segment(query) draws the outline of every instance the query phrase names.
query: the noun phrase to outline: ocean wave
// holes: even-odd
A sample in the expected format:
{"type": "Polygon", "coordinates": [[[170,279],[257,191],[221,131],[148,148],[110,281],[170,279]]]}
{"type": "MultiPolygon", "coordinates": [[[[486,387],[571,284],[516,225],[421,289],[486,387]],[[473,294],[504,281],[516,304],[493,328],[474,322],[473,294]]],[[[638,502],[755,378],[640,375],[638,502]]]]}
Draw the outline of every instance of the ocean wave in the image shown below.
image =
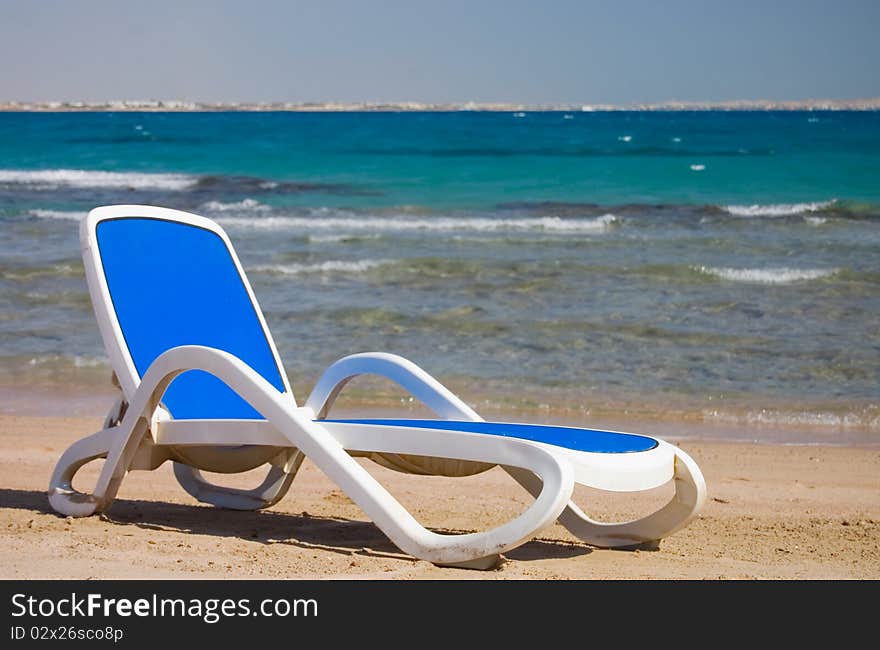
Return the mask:
{"type": "Polygon", "coordinates": [[[315,235],[308,235],[307,240],[311,243],[319,244],[328,243],[352,243],[378,239],[381,237],[377,234],[356,234],[345,233],[341,234],[315,235]]]}
{"type": "Polygon", "coordinates": [[[86,212],[74,211],[66,211],[39,209],[33,209],[28,211],[28,215],[44,219],[50,219],[80,221],[86,216],[86,212]]]}
{"type": "Polygon", "coordinates": [[[45,354],[33,357],[28,360],[28,366],[34,366],[53,365],[51,366],[64,365],[72,366],[75,368],[98,368],[107,365],[107,359],[103,357],[80,355],[74,355],[70,356],[55,354],[45,354]]]}
{"type": "Polygon", "coordinates": [[[766,409],[739,413],[706,409],[702,413],[703,419],[732,424],[755,426],[799,426],[844,428],[855,427],[861,428],[865,427],[875,429],[880,427],[880,418],[860,415],[856,413],[846,413],[798,411],[789,412],[766,409]]]}
{"type": "Polygon", "coordinates": [[[875,221],[880,219],[880,204],[835,198],[827,201],[822,201],[786,204],[720,205],[693,203],[630,203],[602,204],[591,202],[561,201],[511,201],[495,203],[496,211],[526,216],[554,215],[569,218],[587,218],[609,213],[624,219],[632,218],[636,221],[659,218],[666,222],[673,220],[703,219],[702,223],[714,223],[720,219],[734,218],[738,219],[756,217],[823,217],[836,220],[861,221],[875,221]]]}
{"type": "Polygon", "coordinates": [[[775,217],[792,216],[806,213],[822,211],[830,207],[837,202],[833,199],[828,201],[812,202],[788,204],[772,204],[734,205],[722,206],[722,209],[732,215],[740,217],[775,217]]]}
{"type": "Polygon", "coordinates": [[[359,273],[390,263],[390,260],[380,259],[375,260],[368,259],[354,261],[332,260],[311,264],[301,264],[297,263],[287,264],[273,264],[248,267],[247,272],[272,274],[277,275],[296,275],[316,273],[359,273]]]}
{"type": "Polygon", "coordinates": [[[19,266],[11,264],[9,265],[0,264],[0,278],[21,282],[27,282],[37,278],[58,276],[63,277],[77,277],[81,275],[83,271],[82,263],[79,259],[40,266],[19,266]]]}
{"type": "Polygon", "coordinates": [[[269,179],[253,176],[231,175],[206,175],[195,178],[192,186],[187,188],[201,194],[215,195],[220,194],[227,196],[231,195],[245,196],[257,194],[290,195],[309,193],[316,193],[343,196],[378,196],[382,193],[374,188],[338,183],[310,182],[300,181],[284,181],[269,179]]]}
{"type": "Polygon", "coordinates": [[[0,169],[0,185],[18,185],[37,190],[50,190],[64,187],[77,188],[132,189],[155,189],[176,191],[189,189],[197,184],[197,178],[189,175],[164,173],[117,172],[71,169],[24,170],[0,169]]]}
{"type": "Polygon", "coordinates": [[[470,231],[488,232],[532,230],[562,232],[602,232],[618,222],[619,218],[611,213],[589,219],[567,219],[551,216],[515,219],[495,219],[483,217],[440,217],[432,219],[417,219],[367,216],[359,217],[355,215],[307,218],[309,217],[219,218],[216,220],[225,226],[277,230],[298,230],[327,229],[355,231],[371,230],[388,231],[470,231]]]}
{"type": "Polygon", "coordinates": [[[760,269],[749,269],[721,268],[701,266],[694,269],[700,272],[729,281],[762,284],[788,284],[798,282],[825,278],[837,273],[839,269],[798,269],[785,267],[760,269]]]}
{"type": "Polygon", "coordinates": [[[261,203],[253,198],[246,198],[240,201],[226,203],[218,201],[210,201],[203,204],[199,207],[203,210],[211,212],[265,212],[271,210],[271,206],[261,203]]]}
{"type": "Polygon", "coordinates": [[[73,169],[52,169],[36,170],[0,169],[0,188],[20,192],[62,192],[75,193],[87,190],[103,192],[107,197],[103,201],[121,203],[129,200],[116,198],[133,190],[155,193],[171,192],[195,196],[204,209],[216,212],[242,210],[263,209],[251,203],[262,195],[296,195],[310,193],[344,196],[380,196],[382,192],[372,187],[335,183],[275,180],[258,177],[235,175],[204,175],[157,172],[125,172],[73,169]]]}

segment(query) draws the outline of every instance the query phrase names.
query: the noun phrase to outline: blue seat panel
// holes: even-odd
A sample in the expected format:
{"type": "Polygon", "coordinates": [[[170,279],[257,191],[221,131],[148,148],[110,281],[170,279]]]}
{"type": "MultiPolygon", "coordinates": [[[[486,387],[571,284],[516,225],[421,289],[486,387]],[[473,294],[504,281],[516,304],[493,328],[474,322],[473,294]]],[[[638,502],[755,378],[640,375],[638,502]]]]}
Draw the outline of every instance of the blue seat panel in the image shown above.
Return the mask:
{"type": "Polygon", "coordinates": [[[515,438],[553,445],[577,451],[600,453],[628,453],[648,451],[658,446],[658,440],[642,435],[558,426],[486,422],[438,420],[380,419],[334,419],[325,422],[346,423],[461,431],[515,438]]]}
{"type": "MultiPolygon", "coordinates": [[[[223,239],[214,232],[197,226],[161,219],[137,217],[104,220],[98,223],[96,233],[100,257],[112,301],[128,350],[141,377],[160,354],[179,345],[202,345],[221,349],[235,355],[255,370],[280,391],[286,390],[277,363],[243,280],[223,239]]],[[[262,419],[261,415],[221,381],[205,372],[193,370],[182,374],[172,382],[162,400],[175,419],[262,419]]]]}

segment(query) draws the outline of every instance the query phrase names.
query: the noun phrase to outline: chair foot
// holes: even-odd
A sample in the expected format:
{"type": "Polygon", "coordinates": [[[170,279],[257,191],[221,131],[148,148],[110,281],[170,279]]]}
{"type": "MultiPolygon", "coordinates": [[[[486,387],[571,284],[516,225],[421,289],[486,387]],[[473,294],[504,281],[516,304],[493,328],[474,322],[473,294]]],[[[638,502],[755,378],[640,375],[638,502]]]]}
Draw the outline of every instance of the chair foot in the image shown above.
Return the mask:
{"type": "Polygon", "coordinates": [[[87,517],[108,507],[116,493],[105,495],[86,493],[76,490],[72,485],[74,477],[80,468],[94,460],[106,458],[115,433],[114,429],[105,429],[76,442],[67,449],[58,460],[50,480],[48,491],[48,499],[51,507],[57,512],[65,516],[76,517],[87,517]]]}
{"type": "Polygon", "coordinates": [[[88,517],[95,513],[100,505],[98,500],[91,495],[79,492],[72,489],[66,489],[59,487],[53,487],[49,489],[48,497],[50,505],[56,512],[67,517],[88,517]]]}

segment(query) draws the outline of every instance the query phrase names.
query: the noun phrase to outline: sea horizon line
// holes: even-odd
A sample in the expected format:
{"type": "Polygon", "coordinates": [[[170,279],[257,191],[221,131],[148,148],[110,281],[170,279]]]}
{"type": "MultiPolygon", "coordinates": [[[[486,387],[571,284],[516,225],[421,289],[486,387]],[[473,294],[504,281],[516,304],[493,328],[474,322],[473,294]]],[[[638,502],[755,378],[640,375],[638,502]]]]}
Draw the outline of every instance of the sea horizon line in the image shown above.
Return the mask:
{"type": "Polygon", "coordinates": [[[438,103],[415,101],[363,101],[359,102],[337,101],[315,102],[213,102],[170,99],[129,99],[90,101],[22,101],[18,100],[0,101],[0,112],[279,112],[549,112],[710,111],[869,111],[880,110],[880,97],[850,99],[765,100],[687,101],[671,100],[660,102],[621,104],[603,103],[551,103],[541,104],[498,102],[458,102],[438,103]]]}

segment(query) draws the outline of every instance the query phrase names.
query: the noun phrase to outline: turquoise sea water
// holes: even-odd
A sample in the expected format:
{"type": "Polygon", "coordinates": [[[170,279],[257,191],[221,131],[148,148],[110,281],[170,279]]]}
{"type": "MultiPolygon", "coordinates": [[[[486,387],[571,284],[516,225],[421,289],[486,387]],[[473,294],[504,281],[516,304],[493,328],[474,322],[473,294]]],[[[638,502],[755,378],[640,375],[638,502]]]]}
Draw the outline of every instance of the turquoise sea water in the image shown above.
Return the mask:
{"type": "Polygon", "coordinates": [[[880,112],[730,112],[462,113],[0,113],[0,363],[5,385],[106,380],[107,370],[81,270],[76,223],[92,206],[113,203],[146,203],[193,211],[218,220],[227,229],[243,260],[300,398],[325,366],[343,354],[372,349],[401,353],[468,394],[492,404],[566,405],[586,413],[619,409],[754,425],[771,424],[880,431],[880,112]]]}

